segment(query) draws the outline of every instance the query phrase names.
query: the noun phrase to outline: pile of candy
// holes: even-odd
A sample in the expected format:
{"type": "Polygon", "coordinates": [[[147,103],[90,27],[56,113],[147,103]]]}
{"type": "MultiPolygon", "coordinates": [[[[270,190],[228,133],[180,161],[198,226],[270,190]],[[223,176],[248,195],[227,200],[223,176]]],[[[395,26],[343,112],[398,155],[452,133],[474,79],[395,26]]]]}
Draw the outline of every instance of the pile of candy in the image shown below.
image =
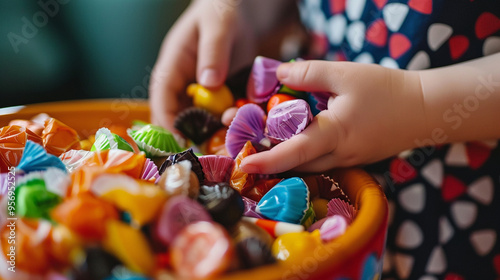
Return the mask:
{"type": "Polygon", "coordinates": [[[289,264],[299,261],[303,253],[338,237],[355,218],[355,209],[335,182],[325,175],[309,175],[302,178],[244,173],[239,166],[244,157],[266,149],[303,131],[319,111],[326,108],[327,94],[294,91],[279,83],[274,74],[279,62],[258,56],[248,80],[247,99],[235,100],[226,86],[216,91],[210,91],[198,85],[190,85],[187,91],[196,106],[180,113],[174,125],[184,136],[178,136],[160,127],[138,121],[129,128],[115,126],[98,130],[94,137],[81,140],[75,130],[60,121],[43,114],[29,120],[15,120],[0,130],[0,242],[3,252],[0,256],[0,275],[5,279],[153,279],[168,275],[182,279],[206,278],[278,262],[289,264]],[[240,107],[228,129],[221,124],[220,116],[235,103],[240,107]]]}

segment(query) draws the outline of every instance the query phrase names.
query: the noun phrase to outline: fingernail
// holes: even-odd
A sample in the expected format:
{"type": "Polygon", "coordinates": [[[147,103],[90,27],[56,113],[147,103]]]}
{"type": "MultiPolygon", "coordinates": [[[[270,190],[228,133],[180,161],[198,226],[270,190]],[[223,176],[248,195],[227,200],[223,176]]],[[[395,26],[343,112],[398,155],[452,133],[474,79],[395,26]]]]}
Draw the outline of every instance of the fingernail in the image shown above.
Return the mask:
{"type": "Polygon", "coordinates": [[[281,80],[281,79],[285,79],[288,77],[290,69],[293,66],[289,63],[284,63],[280,65],[277,70],[277,78],[281,80]]]}
{"type": "Polygon", "coordinates": [[[240,166],[240,167],[242,170],[242,171],[247,173],[254,174],[261,173],[260,170],[261,169],[257,166],[252,164],[245,164],[243,161],[241,165],[240,166]]]}
{"type": "Polygon", "coordinates": [[[218,70],[208,68],[203,70],[200,76],[199,82],[202,86],[207,87],[214,87],[218,86],[219,79],[218,70]]]}

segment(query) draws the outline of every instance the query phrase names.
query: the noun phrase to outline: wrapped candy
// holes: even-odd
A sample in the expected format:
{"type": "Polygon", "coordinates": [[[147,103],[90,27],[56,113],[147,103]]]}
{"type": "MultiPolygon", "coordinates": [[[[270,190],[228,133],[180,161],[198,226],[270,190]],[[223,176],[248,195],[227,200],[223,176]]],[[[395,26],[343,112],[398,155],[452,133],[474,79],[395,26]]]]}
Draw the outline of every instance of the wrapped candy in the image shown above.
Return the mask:
{"type": "Polygon", "coordinates": [[[41,138],[44,127],[43,123],[36,122],[32,120],[28,120],[18,119],[16,120],[11,120],[8,125],[9,126],[19,126],[24,127],[28,130],[32,131],[35,134],[41,138]]]}
{"type": "Polygon", "coordinates": [[[264,218],[261,214],[257,213],[255,209],[257,205],[257,202],[251,199],[244,196],[242,197],[245,207],[245,209],[243,215],[246,217],[252,217],[257,218],[264,219],[264,218]]]}
{"type": "Polygon", "coordinates": [[[81,149],[80,140],[78,135],[76,131],[63,123],[53,118],[48,118],[50,119],[45,120],[45,124],[44,129],[42,133],[43,145],[47,152],[54,155],[58,157],[63,153],[72,149],[81,149]]]}
{"type": "Polygon", "coordinates": [[[0,173],[7,173],[10,167],[14,167],[18,165],[23,153],[23,150],[26,144],[26,141],[29,140],[41,144],[41,139],[40,137],[24,127],[19,126],[15,125],[11,125],[0,128],[0,173]]]}
{"type": "Polygon", "coordinates": [[[240,166],[243,159],[247,156],[256,153],[255,149],[252,145],[250,141],[247,141],[236,158],[234,166],[231,174],[230,181],[230,186],[236,190],[243,195],[249,190],[250,190],[253,185],[255,179],[255,175],[246,173],[241,170],[240,166]]]}
{"type": "Polygon", "coordinates": [[[278,237],[275,241],[272,246],[272,252],[275,258],[280,262],[284,264],[289,267],[299,264],[303,261],[303,256],[310,252],[315,250],[318,246],[322,246],[322,242],[321,240],[319,231],[315,231],[311,233],[307,232],[299,232],[287,233],[278,237]]]}
{"type": "Polygon", "coordinates": [[[85,240],[101,240],[104,236],[106,232],[106,224],[111,220],[118,220],[119,216],[118,212],[111,204],[100,199],[98,199],[89,194],[81,194],[69,198],[65,200],[51,211],[51,215],[52,219],[64,225],[85,240]]]}
{"type": "Polygon", "coordinates": [[[190,84],[186,91],[187,95],[193,98],[193,103],[195,107],[203,108],[204,109],[218,117],[220,117],[225,110],[230,107],[234,105],[234,99],[231,92],[228,87],[224,85],[214,90],[210,90],[198,84],[190,84]]]}
{"type": "Polygon", "coordinates": [[[320,112],[324,110],[327,110],[328,102],[329,98],[333,95],[327,92],[309,92],[311,93],[307,93],[307,101],[310,106],[312,114],[315,116],[320,112]]]}
{"type": "Polygon", "coordinates": [[[243,217],[242,220],[253,223],[260,227],[270,234],[274,238],[288,233],[301,232],[305,231],[304,226],[285,222],[274,221],[272,220],[264,219],[249,217],[243,217]]]}
{"type": "Polygon", "coordinates": [[[255,183],[251,188],[251,189],[246,192],[245,192],[244,196],[256,201],[260,201],[263,196],[271,189],[283,179],[260,179],[255,182],[255,183]]]}
{"type": "Polygon", "coordinates": [[[202,205],[191,199],[185,196],[175,196],[168,200],[163,206],[156,222],[154,226],[154,231],[157,238],[164,245],[169,246],[183,228],[192,223],[200,221],[212,221],[211,217],[202,205]]]}
{"type": "Polygon", "coordinates": [[[344,216],[340,215],[335,215],[327,218],[323,224],[321,225],[320,229],[319,229],[322,241],[326,242],[330,241],[343,234],[344,234],[347,228],[348,224],[344,216]]]}
{"type": "Polygon", "coordinates": [[[204,185],[200,189],[200,193],[198,200],[207,210],[210,214],[213,220],[227,227],[229,227],[237,223],[240,219],[244,211],[244,203],[240,194],[226,183],[224,182],[209,186],[204,185]]]}
{"type": "Polygon", "coordinates": [[[348,224],[352,223],[356,215],[356,209],[350,204],[338,198],[334,198],[328,202],[327,207],[328,211],[327,216],[341,215],[345,218],[348,224]]]}
{"type": "Polygon", "coordinates": [[[153,183],[157,182],[160,177],[157,166],[156,165],[153,161],[148,158],[147,157],[142,171],[141,178],[142,180],[149,181],[153,183]]]}
{"type": "Polygon", "coordinates": [[[101,248],[97,247],[90,247],[85,249],[84,257],[80,257],[75,265],[75,269],[74,274],[76,280],[101,279],[106,279],[111,276],[113,269],[121,264],[121,261],[111,254],[101,248]]]}
{"type": "Polygon", "coordinates": [[[207,150],[208,154],[221,155],[225,156],[229,156],[225,146],[225,140],[227,131],[227,127],[223,127],[216,132],[215,133],[212,137],[208,139],[207,144],[207,150]]]}
{"type": "Polygon", "coordinates": [[[161,127],[149,124],[142,127],[138,130],[129,130],[128,133],[134,140],[138,146],[140,150],[144,151],[148,157],[166,156],[172,153],[177,153],[182,151],[173,134],[167,130],[161,127]]]}
{"type": "Polygon", "coordinates": [[[265,121],[266,117],[265,113],[258,105],[252,104],[246,104],[238,110],[227,132],[225,142],[226,148],[231,157],[235,158],[248,140],[255,146],[256,145],[269,148],[270,144],[269,140],[264,135],[264,130],[266,123],[265,121]]]}
{"type": "Polygon", "coordinates": [[[257,238],[253,237],[253,238],[244,239],[236,244],[236,251],[240,261],[240,266],[244,269],[249,269],[269,264],[275,263],[276,261],[271,251],[270,246],[266,244],[261,240],[257,238]]]}
{"type": "Polygon", "coordinates": [[[196,144],[199,145],[206,141],[208,139],[218,130],[222,127],[222,123],[214,115],[207,111],[201,108],[189,108],[180,113],[176,118],[174,123],[174,127],[191,140],[196,144]]]}
{"type": "Polygon", "coordinates": [[[256,211],[269,218],[274,220],[298,224],[301,222],[309,208],[309,191],[304,181],[300,178],[296,177],[291,177],[293,178],[286,179],[277,184],[268,192],[262,198],[259,202],[256,208],[256,211]]]}
{"type": "Polygon", "coordinates": [[[191,148],[182,152],[170,155],[163,163],[160,167],[159,170],[160,175],[164,172],[166,168],[178,162],[186,160],[191,162],[191,170],[195,173],[198,178],[199,182],[203,182],[204,180],[204,175],[201,164],[200,163],[192,148],[191,148]]]}
{"type": "Polygon", "coordinates": [[[98,151],[110,149],[119,149],[134,152],[134,151],[131,145],[121,137],[119,135],[111,133],[112,132],[108,129],[104,127],[99,129],[96,133],[95,137],[95,141],[91,148],[91,151],[98,151]]]}
{"type": "Polygon", "coordinates": [[[72,172],[87,162],[87,160],[92,160],[95,156],[96,158],[96,153],[94,152],[83,150],[70,150],[60,155],[60,157],[59,157],[65,166],[66,166],[66,170],[71,173],[72,172]]]}
{"type": "Polygon", "coordinates": [[[106,225],[106,232],[103,244],[104,248],[106,249],[119,259],[133,271],[148,275],[152,273],[155,265],[153,252],[146,238],[141,231],[130,226],[122,222],[115,220],[110,220],[106,225]]]}
{"type": "Polygon", "coordinates": [[[230,157],[226,156],[212,155],[208,155],[199,157],[197,157],[202,167],[203,172],[205,176],[204,184],[208,184],[222,182],[229,182],[229,181],[234,164],[234,160],[230,157]]]}
{"type": "Polygon", "coordinates": [[[281,62],[276,60],[260,56],[257,56],[254,61],[251,73],[248,80],[247,87],[247,96],[250,101],[257,103],[262,103],[268,101],[272,94],[276,92],[279,86],[279,82],[276,76],[276,71],[281,62]]]}
{"type": "Polygon", "coordinates": [[[97,177],[93,182],[90,188],[91,192],[100,198],[114,205],[118,208],[130,214],[134,225],[141,226],[153,220],[165,201],[167,200],[167,195],[157,186],[153,184],[139,180],[135,180],[125,175],[119,174],[104,174],[97,177]]]}
{"type": "Polygon", "coordinates": [[[232,260],[235,255],[234,247],[230,238],[224,228],[217,224],[209,222],[198,222],[186,226],[179,234],[172,244],[171,249],[172,266],[179,276],[183,279],[187,279],[214,278],[229,269],[232,260]]]}
{"type": "Polygon", "coordinates": [[[283,94],[279,93],[281,94],[276,94],[272,96],[269,100],[267,104],[267,112],[269,113],[273,107],[274,108],[277,105],[286,101],[288,101],[295,100],[296,98],[290,95],[286,94],[283,94]]]}
{"type": "Polygon", "coordinates": [[[66,167],[59,158],[46,152],[43,147],[29,140],[28,140],[22,156],[16,169],[22,170],[26,173],[33,171],[38,171],[45,170],[50,167],[58,168],[66,172],[66,167]]]}
{"type": "Polygon", "coordinates": [[[312,115],[308,104],[304,100],[298,99],[286,101],[275,106],[269,112],[266,123],[269,137],[271,137],[279,141],[284,141],[301,132],[307,127],[312,120],[312,115]]]}
{"type": "Polygon", "coordinates": [[[158,181],[158,186],[164,190],[169,196],[184,195],[194,199],[198,196],[200,184],[198,178],[195,174],[191,169],[191,162],[187,160],[183,160],[166,168],[162,175],[160,177],[158,181]]]}

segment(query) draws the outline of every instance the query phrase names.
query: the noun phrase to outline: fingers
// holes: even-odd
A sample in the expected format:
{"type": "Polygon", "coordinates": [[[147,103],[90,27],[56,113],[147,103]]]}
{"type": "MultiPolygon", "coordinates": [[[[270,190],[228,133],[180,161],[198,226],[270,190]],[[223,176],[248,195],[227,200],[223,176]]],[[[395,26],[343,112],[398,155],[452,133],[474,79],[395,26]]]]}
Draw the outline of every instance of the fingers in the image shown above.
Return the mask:
{"type": "Polygon", "coordinates": [[[319,114],[309,126],[301,133],[292,137],[288,140],[281,143],[274,147],[269,151],[262,152],[246,157],[243,161],[241,167],[243,171],[250,173],[272,174],[284,172],[311,161],[319,157],[324,154],[332,152],[336,147],[340,129],[336,120],[331,118],[327,111],[319,114]]]}
{"type": "Polygon", "coordinates": [[[149,84],[151,115],[151,120],[154,124],[162,126],[172,131],[175,131],[173,125],[175,117],[181,110],[189,104],[189,100],[186,96],[185,89],[189,82],[194,81],[196,65],[196,55],[195,46],[192,42],[197,42],[195,28],[194,24],[190,25],[185,20],[179,22],[171,31],[163,43],[161,49],[159,57],[152,72],[149,84]]]}
{"type": "Polygon", "coordinates": [[[343,62],[313,61],[300,61],[302,62],[284,63],[277,68],[277,78],[284,84],[293,89],[312,92],[313,91],[324,91],[332,93],[341,94],[342,92],[342,86],[345,80],[351,77],[355,74],[358,67],[357,63],[343,62]]]}
{"type": "MultiPolygon", "coordinates": [[[[218,14],[211,13],[212,18],[200,21],[199,30],[197,73],[197,81],[203,86],[209,88],[220,87],[224,82],[228,72],[231,51],[235,36],[234,27],[235,22],[234,17],[231,13],[224,13],[218,14]]],[[[213,8],[212,5],[206,8],[213,8]]]]}

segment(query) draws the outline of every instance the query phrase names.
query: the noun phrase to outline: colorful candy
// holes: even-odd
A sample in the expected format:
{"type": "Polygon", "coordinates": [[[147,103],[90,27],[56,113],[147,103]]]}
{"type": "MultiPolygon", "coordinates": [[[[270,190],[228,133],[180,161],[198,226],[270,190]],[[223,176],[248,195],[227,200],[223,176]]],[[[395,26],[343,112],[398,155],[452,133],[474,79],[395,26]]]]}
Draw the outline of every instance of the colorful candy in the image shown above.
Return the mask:
{"type": "Polygon", "coordinates": [[[309,207],[309,191],[305,183],[301,178],[293,177],[282,181],[276,185],[264,195],[256,207],[256,211],[269,218],[279,221],[300,224],[309,207]]]}
{"type": "Polygon", "coordinates": [[[194,142],[195,144],[200,145],[208,139],[218,130],[222,127],[222,123],[219,119],[209,112],[201,108],[192,107],[185,110],[179,114],[176,118],[174,123],[174,127],[178,130],[185,136],[194,142]]]}
{"type": "Polygon", "coordinates": [[[59,156],[63,153],[68,151],[72,149],[80,149],[80,140],[78,135],[76,131],[58,120],[51,118],[45,120],[45,124],[44,129],[42,133],[43,145],[47,152],[56,156],[59,156]]]}
{"type": "Polygon", "coordinates": [[[172,265],[174,269],[182,279],[214,278],[229,269],[232,260],[235,254],[232,242],[225,229],[221,226],[217,224],[208,222],[198,222],[189,225],[182,230],[174,241],[171,247],[171,253],[172,265]]]}
{"type": "Polygon", "coordinates": [[[295,224],[283,222],[278,222],[278,221],[262,219],[250,217],[243,217],[242,219],[249,222],[253,223],[265,230],[273,237],[277,237],[287,233],[298,232],[302,232],[305,230],[303,226],[295,224]]]}
{"type": "Polygon", "coordinates": [[[198,84],[192,84],[188,86],[186,91],[188,96],[192,97],[194,106],[202,108],[219,117],[220,117],[225,110],[230,107],[234,105],[234,99],[228,87],[224,85],[214,90],[210,90],[198,84]]]}
{"type": "Polygon", "coordinates": [[[227,183],[223,182],[210,186],[205,185],[200,188],[200,194],[197,200],[205,207],[212,217],[213,220],[227,227],[229,227],[237,223],[240,219],[244,211],[244,204],[242,198],[239,193],[232,188],[227,183]]]}
{"type": "Polygon", "coordinates": [[[299,232],[287,233],[278,237],[275,241],[272,246],[272,252],[275,258],[280,262],[285,264],[289,266],[300,264],[303,259],[303,257],[312,251],[314,251],[316,247],[323,245],[321,240],[319,231],[315,231],[311,233],[307,232],[299,232]]]}
{"type": "Polygon", "coordinates": [[[192,170],[191,172],[191,162],[187,160],[183,160],[166,168],[163,173],[160,177],[158,184],[169,196],[182,195],[188,196],[194,199],[198,196],[200,184],[198,178],[192,170]]]}
{"type": "Polygon", "coordinates": [[[168,156],[171,153],[177,153],[183,151],[178,144],[172,133],[165,129],[161,127],[149,124],[144,126],[137,130],[129,130],[130,137],[134,139],[140,150],[145,152],[148,157],[168,156]]]}
{"type": "Polygon", "coordinates": [[[91,148],[91,151],[98,151],[110,149],[119,149],[134,152],[134,151],[131,145],[121,137],[119,135],[111,133],[110,129],[104,128],[100,128],[96,133],[95,137],[95,141],[91,148]]]}
{"type": "Polygon", "coordinates": [[[308,105],[304,100],[296,99],[295,100],[287,101],[281,103],[275,106],[269,111],[266,123],[266,126],[268,131],[268,135],[274,139],[281,141],[287,140],[293,136],[303,131],[309,124],[312,120],[312,114],[308,105]]]}

